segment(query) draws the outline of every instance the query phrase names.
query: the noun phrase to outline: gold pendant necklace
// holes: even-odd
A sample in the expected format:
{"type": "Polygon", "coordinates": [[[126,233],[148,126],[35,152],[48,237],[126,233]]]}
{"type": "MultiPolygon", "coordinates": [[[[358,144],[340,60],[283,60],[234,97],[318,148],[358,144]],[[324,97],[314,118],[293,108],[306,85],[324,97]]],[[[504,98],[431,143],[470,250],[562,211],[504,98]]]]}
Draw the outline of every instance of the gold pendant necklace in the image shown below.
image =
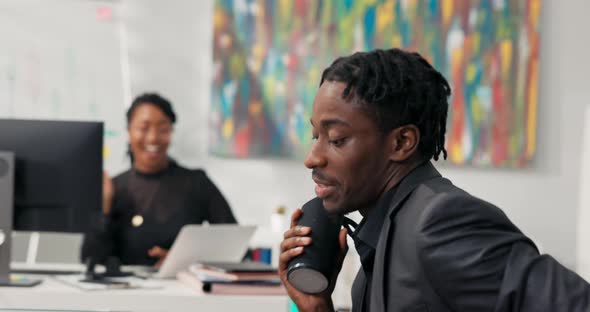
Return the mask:
{"type": "MultiPolygon", "coordinates": [[[[138,210],[140,209],[136,209],[135,213],[131,219],[131,225],[135,228],[139,228],[144,222],[144,218],[138,210]]],[[[161,182],[161,180],[159,180],[153,192],[152,193],[147,205],[149,207],[148,208],[152,206],[155,196],[159,189],[161,182]]],[[[134,170],[133,174],[133,178],[137,179],[137,174],[134,170]]],[[[130,179],[129,178],[127,187],[129,193],[130,185],[130,179]]]]}
{"type": "Polygon", "coordinates": [[[141,215],[137,214],[132,217],[131,223],[133,227],[138,227],[142,225],[144,221],[143,217],[141,215]]]}

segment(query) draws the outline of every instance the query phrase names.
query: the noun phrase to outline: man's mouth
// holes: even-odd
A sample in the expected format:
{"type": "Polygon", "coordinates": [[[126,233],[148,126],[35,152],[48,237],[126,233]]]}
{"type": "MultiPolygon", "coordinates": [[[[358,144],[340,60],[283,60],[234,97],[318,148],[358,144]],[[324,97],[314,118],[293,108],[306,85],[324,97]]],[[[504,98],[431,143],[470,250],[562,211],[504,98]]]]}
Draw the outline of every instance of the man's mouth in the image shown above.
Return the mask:
{"type": "Polygon", "coordinates": [[[331,185],[317,184],[316,182],[315,191],[316,194],[319,198],[324,199],[328,197],[335,192],[335,187],[331,185]]]}
{"type": "Polygon", "coordinates": [[[315,188],[315,192],[318,197],[322,199],[324,199],[328,197],[334,193],[336,189],[335,184],[329,180],[321,176],[323,175],[320,174],[315,172],[311,174],[313,180],[316,184],[315,188]]]}

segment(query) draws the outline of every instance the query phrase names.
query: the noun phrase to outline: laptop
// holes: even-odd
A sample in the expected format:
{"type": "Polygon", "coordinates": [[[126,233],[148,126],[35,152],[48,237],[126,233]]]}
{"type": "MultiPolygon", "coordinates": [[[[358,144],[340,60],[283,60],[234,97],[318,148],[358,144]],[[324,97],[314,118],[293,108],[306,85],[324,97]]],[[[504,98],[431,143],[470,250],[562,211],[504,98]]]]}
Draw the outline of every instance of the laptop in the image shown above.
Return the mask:
{"type": "Polygon", "coordinates": [[[159,270],[152,276],[158,278],[174,278],[179,271],[187,270],[190,265],[196,262],[240,262],[245,255],[251,239],[256,230],[256,226],[249,226],[230,224],[218,224],[214,225],[186,225],[182,228],[169,251],[167,256],[159,270]]]}

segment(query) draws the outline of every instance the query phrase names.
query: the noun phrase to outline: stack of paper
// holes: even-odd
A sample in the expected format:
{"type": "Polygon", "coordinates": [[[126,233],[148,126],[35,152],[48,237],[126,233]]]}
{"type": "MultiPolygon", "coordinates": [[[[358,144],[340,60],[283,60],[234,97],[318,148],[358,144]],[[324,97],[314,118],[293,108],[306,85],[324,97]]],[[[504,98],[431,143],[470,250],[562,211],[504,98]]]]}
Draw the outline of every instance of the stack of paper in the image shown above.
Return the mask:
{"type": "Polygon", "coordinates": [[[189,266],[189,271],[179,272],[177,275],[178,280],[192,287],[196,290],[200,292],[216,294],[239,294],[262,295],[284,295],[286,293],[282,285],[276,269],[264,264],[251,262],[247,263],[202,263],[189,266]]]}

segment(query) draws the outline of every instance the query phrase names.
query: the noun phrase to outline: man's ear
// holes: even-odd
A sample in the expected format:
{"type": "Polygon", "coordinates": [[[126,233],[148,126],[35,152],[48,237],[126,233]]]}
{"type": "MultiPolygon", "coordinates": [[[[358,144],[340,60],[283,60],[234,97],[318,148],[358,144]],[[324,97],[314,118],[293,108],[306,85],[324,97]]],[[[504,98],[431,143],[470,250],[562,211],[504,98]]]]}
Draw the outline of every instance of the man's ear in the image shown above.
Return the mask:
{"type": "Polygon", "coordinates": [[[387,138],[390,144],[390,160],[397,162],[403,162],[407,160],[416,154],[418,147],[420,139],[420,132],[418,128],[414,125],[410,124],[399,127],[393,130],[388,134],[387,138]]]}

